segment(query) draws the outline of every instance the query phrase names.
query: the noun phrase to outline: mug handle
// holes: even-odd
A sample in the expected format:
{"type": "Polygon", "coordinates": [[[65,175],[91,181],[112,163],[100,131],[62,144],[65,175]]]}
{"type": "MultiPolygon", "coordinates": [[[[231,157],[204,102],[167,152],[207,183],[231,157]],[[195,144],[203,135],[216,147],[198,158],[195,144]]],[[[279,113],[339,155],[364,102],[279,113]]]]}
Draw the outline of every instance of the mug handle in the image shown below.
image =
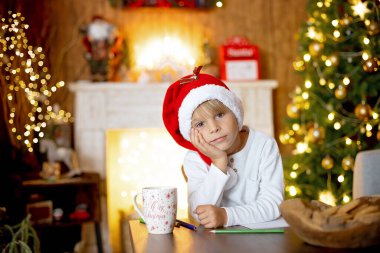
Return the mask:
{"type": "Polygon", "coordinates": [[[144,216],[142,212],[139,208],[136,200],[138,195],[141,195],[142,193],[143,192],[138,192],[138,193],[134,195],[133,200],[133,204],[135,209],[140,216],[144,221],[146,221],[144,216]]]}

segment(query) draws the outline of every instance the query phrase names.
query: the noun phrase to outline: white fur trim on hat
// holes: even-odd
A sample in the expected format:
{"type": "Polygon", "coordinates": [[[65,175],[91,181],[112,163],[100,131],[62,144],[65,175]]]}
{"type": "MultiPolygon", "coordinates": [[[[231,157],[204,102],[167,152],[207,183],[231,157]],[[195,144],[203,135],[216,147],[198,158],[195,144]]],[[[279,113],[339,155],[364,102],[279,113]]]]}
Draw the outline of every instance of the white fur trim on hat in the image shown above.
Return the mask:
{"type": "Polygon", "coordinates": [[[178,113],[179,126],[181,134],[186,140],[190,141],[190,134],[193,111],[201,104],[206,101],[214,99],[218,100],[230,109],[234,114],[238,122],[239,130],[241,130],[243,126],[243,119],[244,115],[241,102],[239,98],[231,91],[221,86],[213,84],[207,84],[191,90],[183,100],[178,113]]]}

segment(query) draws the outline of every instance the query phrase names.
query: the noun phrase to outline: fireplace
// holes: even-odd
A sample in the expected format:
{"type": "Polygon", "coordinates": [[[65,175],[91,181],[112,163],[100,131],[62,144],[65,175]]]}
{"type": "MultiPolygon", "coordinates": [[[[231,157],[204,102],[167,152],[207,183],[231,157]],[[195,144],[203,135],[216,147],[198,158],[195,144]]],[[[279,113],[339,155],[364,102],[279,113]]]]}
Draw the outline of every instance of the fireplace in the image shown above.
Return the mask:
{"type": "MultiPolygon", "coordinates": [[[[100,83],[78,82],[70,85],[70,90],[75,93],[75,110],[74,141],[80,164],[80,168],[84,171],[98,172],[107,186],[102,195],[102,232],[106,252],[117,252],[120,244],[119,213],[120,209],[134,218],[131,200],[131,195],[143,186],[152,185],[174,185],[179,187],[179,216],[186,216],[187,203],[186,198],[186,184],[182,176],[180,168],[183,157],[186,151],[176,145],[164,128],[161,116],[163,98],[169,83],[151,83],[147,84],[125,83],[100,83]]],[[[242,100],[245,113],[245,124],[271,135],[274,133],[272,103],[272,90],[277,87],[277,82],[273,80],[259,80],[251,82],[231,83],[226,83],[242,100]]]]}

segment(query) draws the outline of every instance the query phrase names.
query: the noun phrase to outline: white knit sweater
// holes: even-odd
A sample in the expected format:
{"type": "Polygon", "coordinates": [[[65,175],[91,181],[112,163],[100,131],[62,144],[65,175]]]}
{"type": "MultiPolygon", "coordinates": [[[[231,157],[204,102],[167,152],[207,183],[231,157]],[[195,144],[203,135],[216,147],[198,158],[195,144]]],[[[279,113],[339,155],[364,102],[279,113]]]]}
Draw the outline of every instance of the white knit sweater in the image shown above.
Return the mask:
{"type": "Polygon", "coordinates": [[[238,225],[273,220],[280,216],[279,206],[283,199],[283,193],[284,189],[282,160],[275,140],[271,137],[263,133],[247,128],[249,135],[245,147],[240,151],[228,157],[229,161],[227,174],[225,174],[214,165],[208,166],[202,159],[197,152],[190,151],[186,154],[183,166],[188,180],[188,198],[191,214],[198,220],[197,214],[192,213],[198,205],[202,205],[209,204],[225,208],[228,218],[226,226],[238,225]]]}

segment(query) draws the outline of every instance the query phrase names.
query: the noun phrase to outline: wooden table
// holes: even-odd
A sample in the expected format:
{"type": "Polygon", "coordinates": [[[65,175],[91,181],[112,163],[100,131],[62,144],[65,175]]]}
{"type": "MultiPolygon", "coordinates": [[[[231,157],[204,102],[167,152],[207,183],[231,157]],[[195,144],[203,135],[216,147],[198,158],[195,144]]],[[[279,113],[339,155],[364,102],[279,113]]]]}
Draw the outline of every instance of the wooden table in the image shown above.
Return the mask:
{"type": "Polygon", "coordinates": [[[134,253],[243,253],[247,252],[252,253],[258,252],[262,253],[298,253],[328,253],[359,252],[363,253],[372,252],[380,252],[380,245],[374,247],[363,249],[339,249],[316,247],[305,243],[294,234],[291,228],[286,228],[285,233],[275,234],[217,234],[210,233],[208,229],[200,227],[198,231],[192,231],[183,227],[175,228],[172,234],[158,235],[148,234],[145,225],[136,220],[129,221],[130,233],[130,238],[134,253]]]}

